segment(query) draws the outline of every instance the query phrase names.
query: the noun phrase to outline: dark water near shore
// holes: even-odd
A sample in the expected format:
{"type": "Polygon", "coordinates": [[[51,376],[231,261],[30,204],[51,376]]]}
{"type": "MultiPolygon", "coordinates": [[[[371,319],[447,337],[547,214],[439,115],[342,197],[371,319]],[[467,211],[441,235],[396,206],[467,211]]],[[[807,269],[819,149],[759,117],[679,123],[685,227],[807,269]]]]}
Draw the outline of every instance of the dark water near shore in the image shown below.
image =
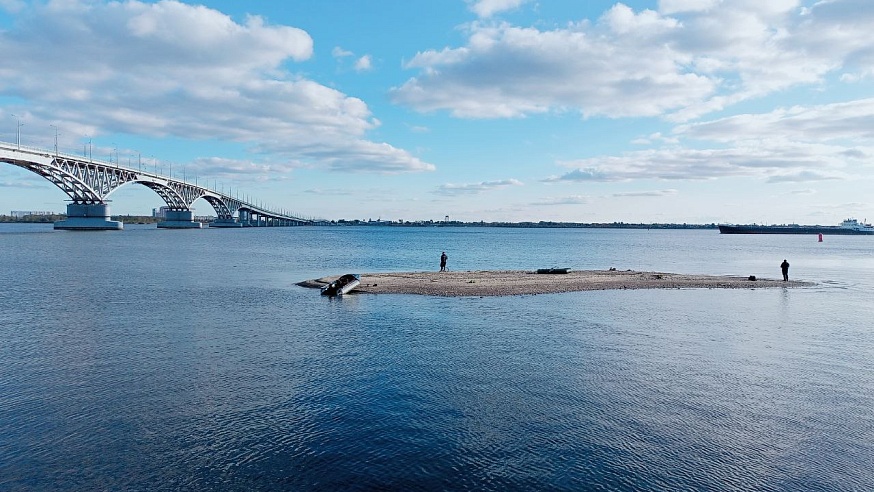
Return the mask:
{"type": "Polygon", "coordinates": [[[630,231],[608,230],[317,228],[175,231],[129,226],[123,232],[91,233],[54,232],[49,226],[1,225],[0,244],[0,490],[873,490],[874,482],[874,322],[874,238],[786,236],[722,236],[714,231],[630,231]],[[611,291],[490,298],[438,298],[396,295],[358,295],[332,301],[293,284],[299,280],[349,272],[436,270],[441,250],[448,251],[450,269],[610,268],[779,278],[779,263],[787,257],[792,278],[817,282],[817,287],[799,289],[611,291]]]}

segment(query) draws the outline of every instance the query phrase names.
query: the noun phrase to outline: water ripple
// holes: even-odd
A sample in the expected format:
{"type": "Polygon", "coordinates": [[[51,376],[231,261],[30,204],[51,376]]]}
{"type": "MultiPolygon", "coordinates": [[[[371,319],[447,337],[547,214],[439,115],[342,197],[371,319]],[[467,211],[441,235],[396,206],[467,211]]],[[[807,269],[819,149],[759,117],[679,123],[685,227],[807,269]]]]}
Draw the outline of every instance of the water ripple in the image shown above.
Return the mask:
{"type": "MultiPolygon", "coordinates": [[[[293,283],[335,271],[364,271],[414,265],[429,239],[444,241],[448,231],[348,231],[333,228],[173,235],[145,231],[103,236],[40,234],[2,236],[0,306],[0,490],[682,490],[866,490],[874,488],[874,431],[869,410],[874,402],[874,340],[870,332],[871,281],[830,264],[819,267],[823,286],[802,290],[606,292],[482,299],[383,295],[325,299],[293,283]],[[322,251],[326,237],[355,239],[343,256],[322,251]],[[208,251],[246,251],[218,268],[208,251]],[[20,252],[25,248],[46,261],[36,265],[20,252]],[[186,243],[174,256],[164,254],[177,243],[186,243]],[[51,306],[21,299],[52,299],[51,306]],[[33,271],[26,279],[10,272],[33,271]]],[[[600,268],[633,251],[654,266],[700,268],[726,252],[719,236],[613,235],[558,232],[544,243],[544,263],[558,263],[572,251],[600,268]]],[[[532,231],[471,234],[457,230],[451,239],[493,266],[514,268],[531,258],[532,231]]],[[[753,262],[775,246],[769,242],[753,252],[731,248],[732,262],[753,262]]],[[[802,249],[792,266],[816,265],[818,252],[802,249]]]]}

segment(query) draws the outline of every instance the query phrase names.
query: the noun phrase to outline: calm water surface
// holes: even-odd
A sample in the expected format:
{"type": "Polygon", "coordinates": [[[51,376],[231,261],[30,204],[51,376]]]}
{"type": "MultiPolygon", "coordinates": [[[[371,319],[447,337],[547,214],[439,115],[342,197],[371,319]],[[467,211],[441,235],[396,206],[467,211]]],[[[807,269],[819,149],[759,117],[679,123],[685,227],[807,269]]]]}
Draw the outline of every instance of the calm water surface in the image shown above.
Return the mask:
{"type": "Polygon", "coordinates": [[[773,490],[874,490],[874,327],[869,310],[874,302],[874,238],[786,236],[721,236],[715,231],[547,230],[466,228],[304,228],[166,231],[140,225],[109,233],[54,232],[49,225],[1,225],[0,244],[0,490],[773,490]],[[341,273],[436,269],[445,249],[451,270],[540,268],[623,269],[778,277],[781,259],[789,259],[791,277],[818,283],[805,289],[611,291],[490,298],[438,298],[396,295],[354,295],[334,301],[293,285],[300,280],[341,273]]]}

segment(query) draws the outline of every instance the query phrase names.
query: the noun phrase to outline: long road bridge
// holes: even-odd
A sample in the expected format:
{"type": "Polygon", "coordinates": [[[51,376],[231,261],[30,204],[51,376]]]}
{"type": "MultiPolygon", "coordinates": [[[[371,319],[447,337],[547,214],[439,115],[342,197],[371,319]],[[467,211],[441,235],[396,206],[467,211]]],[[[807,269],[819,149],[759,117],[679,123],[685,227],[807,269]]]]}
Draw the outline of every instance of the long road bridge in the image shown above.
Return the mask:
{"type": "Polygon", "coordinates": [[[0,142],[0,161],[29,170],[45,178],[69,196],[71,202],[67,206],[67,219],[54,223],[54,229],[87,230],[102,230],[123,229],[123,223],[111,220],[108,196],[122,186],[134,183],[146,186],[157,193],[167,204],[165,219],[157,225],[162,228],[201,228],[201,223],[194,220],[192,204],[201,197],[212,206],[218,217],[209,227],[261,227],[311,225],[317,222],[313,219],[307,219],[269,209],[221,192],[174,178],[110,162],[106,162],[40,149],[0,142]]]}

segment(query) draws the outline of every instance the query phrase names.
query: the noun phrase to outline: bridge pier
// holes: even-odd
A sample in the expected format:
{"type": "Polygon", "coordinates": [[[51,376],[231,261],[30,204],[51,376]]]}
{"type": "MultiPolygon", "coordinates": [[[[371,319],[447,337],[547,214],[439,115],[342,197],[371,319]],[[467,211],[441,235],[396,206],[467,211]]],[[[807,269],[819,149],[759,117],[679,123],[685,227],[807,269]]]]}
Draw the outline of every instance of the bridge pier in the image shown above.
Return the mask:
{"type": "Polygon", "coordinates": [[[185,229],[202,228],[202,224],[200,222],[194,221],[194,212],[191,210],[185,210],[181,211],[165,211],[165,220],[157,224],[157,228],[172,229],[185,229]]]}
{"type": "Polygon", "coordinates": [[[67,205],[67,219],[60,221],[54,222],[54,229],[65,230],[119,230],[123,229],[123,223],[119,221],[112,221],[111,217],[109,205],[104,203],[90,204],[71,203],[67,205]]]}

